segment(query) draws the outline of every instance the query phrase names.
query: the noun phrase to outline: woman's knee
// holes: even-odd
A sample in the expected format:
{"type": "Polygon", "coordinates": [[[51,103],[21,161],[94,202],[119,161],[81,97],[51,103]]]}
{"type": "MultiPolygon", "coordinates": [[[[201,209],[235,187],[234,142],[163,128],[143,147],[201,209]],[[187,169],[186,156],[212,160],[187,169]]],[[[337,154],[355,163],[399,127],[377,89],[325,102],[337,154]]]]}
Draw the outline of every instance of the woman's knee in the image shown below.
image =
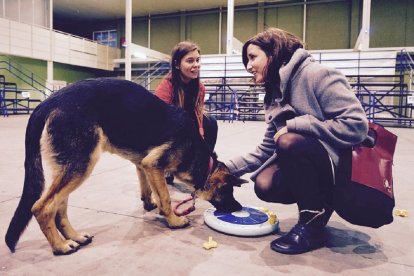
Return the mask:
{"type": "Polygon", "coordinates": [[[278,152],[282,151],[284,152],[288,152],[292,151],[301,146],[302,142],[306,139],[303,135],[295,133],[287,133],[282,135],[277,139],[276,146],[278,152]]]}
{"type": "Polygon", "coordinates": [[[271,199],[270,193],[270,189],[266,188],[267,187],[262,186],[256,182],[254,188],[255,193],[258,198],[263,201],[270,202],[271,202],[270,197],[271,199]]]}
{"type": "Polygon", "coordinates": [[[255,184],[254,189],[257,196],[260,199],[267,202],[274,202],[286,204],[290,204],[295,202],[290,191],[289,181],[283,181],[283,173],[277,163],[271,165],[258,174],[255,180],[255,184]]]}
{"type": "Polygon", "coordinates": [[[261,183],[256,181],[254,188],[255,193],[258,198],[263,201],[267,202],[278,203],[287,204],[291,204],[296,202],[291,193],[287,190],[282,188],[278,189],[272,185],[262,185],[265,183],[261,183]]]}
{"type": "Polygon", "coordinates": [[[218,131],[218,125],[216,120],[212,117],[206,116],[204,114],[203,123],[204,133],[204,137],[209,146],[210,146],[212,150],[214,150],[217,139],[218,131]]]}
{"type": "Polygon", "coordinates": [[[273,184],[272,181],[272,175],[265,171],[258,175],[255,181],[254,190],[258,198],[264,201],[269,201],[270,196],[272,189],[273,184]]]}
{"type": "Polygon", "coordinates": [[[217,121],[214,117],[203,115],[203,127],[210,130],[211,132],[216,133],[217,133],[218,129],[218,125],[217,121]]]}

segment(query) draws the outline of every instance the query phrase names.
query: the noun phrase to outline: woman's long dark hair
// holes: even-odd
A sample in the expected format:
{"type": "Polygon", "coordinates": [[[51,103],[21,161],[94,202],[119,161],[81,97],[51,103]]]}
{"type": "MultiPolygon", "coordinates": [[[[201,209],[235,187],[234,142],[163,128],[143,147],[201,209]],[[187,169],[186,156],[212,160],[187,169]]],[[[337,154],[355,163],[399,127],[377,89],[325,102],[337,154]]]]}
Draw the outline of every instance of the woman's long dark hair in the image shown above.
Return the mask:
{"type": "Polygon", "coordinates": [[[250,44],[260,47],[265,53],[269,59],[264,71],[264,85],[266,93],[264,102],[269,104],[272,99],[272,95],[275,93],[276,97],[282,97],[280,89],[280,78],[279,71],[282,65],[288,63],[295,51],[299,48],[304,48],[304,43],[296,36],[286,31],[276,28],[269,28],[246,41],[243,46],[242,55],[243,63],[246,69],[248,62],[247,49],[250,44]]]}
{"type": "Polygon", "coordinates": [[[192,112],[195,108],[199,114],[201,112],[203,107],[198,104],[200,84],[200,80],[199,76],[195,79],[190,80],[189,84],[186,84],[186,94],[183,88],[184,85],[181,78],[180,66],[182,58],[189,53],[195,50],[197,50],[200,55],[200,47],[195,43],[191,41],[184,41],[179,43],[172,49],[171,56],[170,71],[167,77],[171,80],[173,88],[173,97],[172,102],[174,105],[184,109],[193,109],[187,111],[192,112]]]}

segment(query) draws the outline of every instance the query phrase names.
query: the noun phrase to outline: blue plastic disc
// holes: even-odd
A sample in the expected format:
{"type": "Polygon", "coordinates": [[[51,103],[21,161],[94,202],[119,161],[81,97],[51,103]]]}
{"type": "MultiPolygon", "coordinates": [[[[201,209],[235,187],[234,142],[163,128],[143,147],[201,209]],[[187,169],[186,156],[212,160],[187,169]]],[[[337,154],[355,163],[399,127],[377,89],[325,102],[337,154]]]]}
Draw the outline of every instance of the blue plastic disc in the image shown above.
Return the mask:
{"type": "Polygon", "coordinates": [[[243,207],[240,211],[229,213],[219,212],[214,208],[207,209],[204,213],[204,220],[207,225],[213,229],[220,232],[232,235],[241,236],[260,236],[272,233],[278,230],[279,226],[279,222],[277,219],[273,220],[269,220],[269,212],[265,212],[253,207],[243,207]]]}
{"type": "Polygon", "coordinates": [[[214,216],[215,216],[220,220],[233,224],[247,225],[260,224],[268,221],[268,215],[267,215],[263,212],[253,208],[247,207],[243,207],[241,211],[236,212],[232,213],[227,213],[216,211],[214,212],[214,216]]]}

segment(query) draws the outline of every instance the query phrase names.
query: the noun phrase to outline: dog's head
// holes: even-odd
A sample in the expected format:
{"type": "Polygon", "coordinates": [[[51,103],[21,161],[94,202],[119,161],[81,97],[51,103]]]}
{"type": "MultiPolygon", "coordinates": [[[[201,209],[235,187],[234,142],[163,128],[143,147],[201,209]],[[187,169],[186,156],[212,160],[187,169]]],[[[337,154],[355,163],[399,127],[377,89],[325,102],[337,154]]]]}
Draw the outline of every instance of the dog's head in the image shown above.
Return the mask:
{"type": "Polygon", "coordinates": [[[242,209],[242,205],[234,198],[233,191],[234,186],[240,187],[242,183],[247,183],[248,181],[237,177],[231,174],[229,170],[225,164],[219,161],[216,161],[217,163],[213,171],[209,176],[203,190],[196,194],[199,196],[210,202],[218,211],[225,212],[231,212],[238,211],[242,209]]]}

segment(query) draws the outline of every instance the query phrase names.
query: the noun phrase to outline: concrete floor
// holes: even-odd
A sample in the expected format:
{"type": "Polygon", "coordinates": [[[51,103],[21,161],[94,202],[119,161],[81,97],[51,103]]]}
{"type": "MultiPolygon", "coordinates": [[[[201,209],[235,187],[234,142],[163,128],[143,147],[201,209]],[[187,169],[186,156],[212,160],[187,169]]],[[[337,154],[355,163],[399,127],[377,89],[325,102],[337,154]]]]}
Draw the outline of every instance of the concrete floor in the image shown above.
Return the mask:
{"type": "MultiPolygon", "coordinates": [[[[351,225],[334,214],[328,226],[329,242],[327,247],[301,255],[289,256],[276,253],[269,248],[269,243],[280,235],[276,234],[257,238],[235,237],[215,232],[204,224],[202,214],[211,204],[198,200],[196,204],[196,211],[190,214],[191,226],[185,229],[175,230],[168,229],[156,211],[145,212],[137,195],[139,187],[134,167],[131,163],[112,155],[104,154],[90,178],[71,195],[69,202],[69,216],[73,225],[80,231],[85,231],[95,235],[93,242],[72,255],[64,256],[54,256],[36,221],[32,220],[17,246],[15,253],[10,253],[4,242],[4,236],[8,225],[18,203],[23,184],[24,134],[28,116],[0,117],[0,275],[282,275],[286,274],[301,275],[414,275],[414,212],[414,184],[414,129],[391,129],[399,138],[396,151],[394,171],[396,207],[408,210],[409,217],[396,217],[393,223],[378,229],[373,229],[351,225]],[[219,243],[218,248],[207,251],[201,247],[210,235],[219,243]]],[[[261,140],[265,126],[264,122],[219,122],[219,136],[216,150],[221,160],[226,160],[238,154],[252,150],[261,140]]],[[[295,205],[269,204],[261,201],[255,196],[251,182],[236,190],[235,196],[243,205],[262,206],[274,211],[280,220],[281,233],[286,233],[296,223],[297,215],[295,205]]],[[[169,188],[173,202],[187,197],[178,184],[169,188]]]]}

